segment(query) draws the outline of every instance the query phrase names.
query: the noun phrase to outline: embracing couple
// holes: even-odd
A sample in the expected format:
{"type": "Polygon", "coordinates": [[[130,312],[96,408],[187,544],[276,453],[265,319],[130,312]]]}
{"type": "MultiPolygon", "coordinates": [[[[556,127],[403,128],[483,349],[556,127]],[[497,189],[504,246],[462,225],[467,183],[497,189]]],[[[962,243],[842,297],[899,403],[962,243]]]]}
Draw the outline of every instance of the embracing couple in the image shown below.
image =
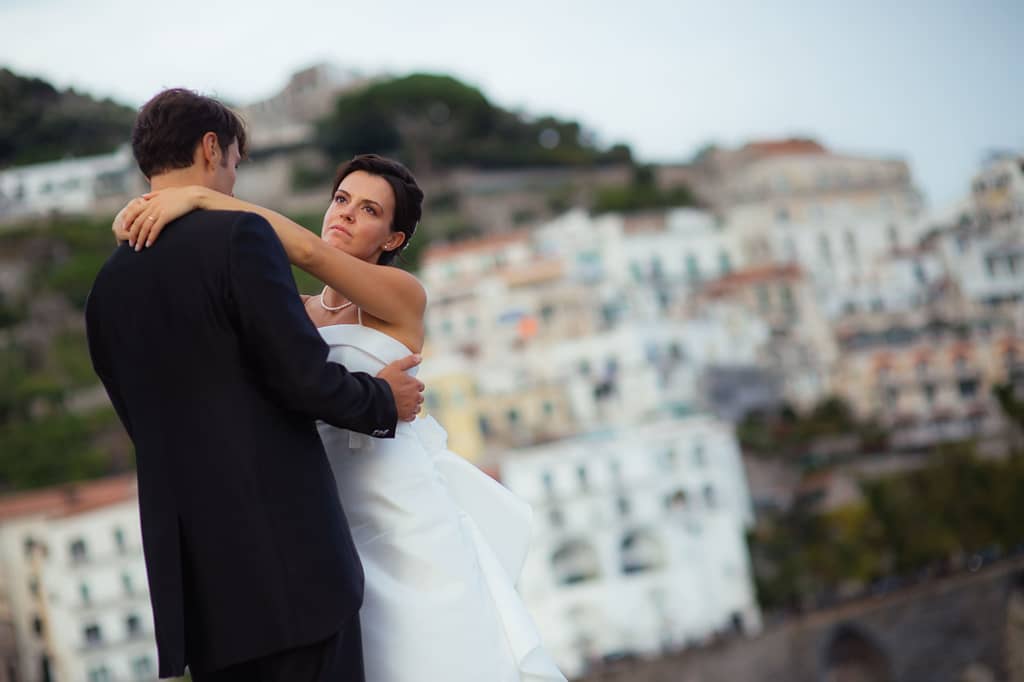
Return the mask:
{"type": "Polygon", "coordinates": [[[177,88],[158,94],[141,109],[131,137],[135,158],[153,191],[124,207],[113,225],[121,244],[98,274],[85,310],[92,362],[136,448],[143,541],[162,677],[182,675],[187,665],[195,682],[233,681],[290,682],[497,682],[565,680],[545,652],[514,586],[529,539],[529,509],[508,491],[446,448],[446,432],[432,418],[417,418],[424,386],[415,376],[424,336],[425,291],[414,276],[389,265],[414,235],[424,196],[411,173],[397,161],[365,154],[340,165],[318,237],[276,212],[233,198],[236,168],[246,150],[246,131],[235,113],[216,100],[177,88]],[[300,296],[288,263],[308,271],[326,284],[319,296],[300,296]]]}

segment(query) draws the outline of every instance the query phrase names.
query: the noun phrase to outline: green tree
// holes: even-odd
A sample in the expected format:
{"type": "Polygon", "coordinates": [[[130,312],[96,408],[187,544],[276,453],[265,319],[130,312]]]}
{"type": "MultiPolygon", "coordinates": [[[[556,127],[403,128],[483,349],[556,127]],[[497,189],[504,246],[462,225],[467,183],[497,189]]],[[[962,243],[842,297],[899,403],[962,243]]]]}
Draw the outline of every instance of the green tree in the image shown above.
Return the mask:
{"type": "Polygon", "coordinates": [[[344,159],[359,153],[379,153],[400,158],[418,173],[427,174],[458,166],[472,166],[484,168],[575,165],[617,162],[629,159],[628,147],[618,145],[605,152],[598,149],[577,122],[560,120],[550,116],[530,120],[494,105],[477,89],[448,76],[427,74],[412,75],[380,81],[340,97],[333,112],[318,124],[317,141],[324,151],[334,159],[344,159]]]}
{"type": "Polygon", "coordinates": [[[128,141],[135,116],[135,110],[108,100],[99,101],[71,90],[59,91],[43,80],[19,76],[8,69],[0,69],[0,167],[54,160],[64,158],[109,152],[128,141]]]}

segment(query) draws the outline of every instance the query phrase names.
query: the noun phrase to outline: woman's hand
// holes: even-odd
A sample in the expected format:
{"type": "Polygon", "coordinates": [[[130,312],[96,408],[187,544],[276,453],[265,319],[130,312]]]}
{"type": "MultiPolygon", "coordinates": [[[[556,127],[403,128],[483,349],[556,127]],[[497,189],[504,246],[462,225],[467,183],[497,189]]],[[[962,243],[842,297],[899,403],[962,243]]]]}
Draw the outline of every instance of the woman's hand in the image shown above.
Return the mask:
{"type": "Polygon", "coordinates": [[[202,206],[202,198],[207,189],[196,186],[170,188],[146,194],[127,205],[120,214],[122,230],[118,231],[115,223],[115,234],[121,239],[122,234],[126,237],[129,245],[138,251],[153,244],[165,226],[170,222],[202,206]]]}
{"type": "Polygon", "coordinates": [[[129,241],[128,223],[125,222],[125,215],[135,215],[142,210],[147,200],[143,197],[136,197],[122,208],[117,214],[112,224],[112,231],[118,244],[129,241]]]}

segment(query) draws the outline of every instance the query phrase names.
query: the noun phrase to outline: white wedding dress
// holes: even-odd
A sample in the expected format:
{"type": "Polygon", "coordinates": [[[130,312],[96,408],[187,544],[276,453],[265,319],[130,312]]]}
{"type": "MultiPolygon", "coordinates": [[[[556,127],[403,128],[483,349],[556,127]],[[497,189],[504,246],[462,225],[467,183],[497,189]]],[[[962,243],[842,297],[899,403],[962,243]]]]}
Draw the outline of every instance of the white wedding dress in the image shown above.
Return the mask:
{"type": "MultiPolygon", "coordinates": [[[[374,439],[322,423],[318,425],[365,573],[365,593],[360,615],[367,682],[533,682],[566,680],[542,647],[536,627],[514,587],[529,543],[530,508],[511,492],[446,447],[447,434],[435,420],[427,416],[410,423],[400,422],[394,439],[374,439]]],[[[329,360],[374,375],[388,363],[412,353],[401,342],[375,329],[350,323],[319,328],[330,349],[329,360]]]]}

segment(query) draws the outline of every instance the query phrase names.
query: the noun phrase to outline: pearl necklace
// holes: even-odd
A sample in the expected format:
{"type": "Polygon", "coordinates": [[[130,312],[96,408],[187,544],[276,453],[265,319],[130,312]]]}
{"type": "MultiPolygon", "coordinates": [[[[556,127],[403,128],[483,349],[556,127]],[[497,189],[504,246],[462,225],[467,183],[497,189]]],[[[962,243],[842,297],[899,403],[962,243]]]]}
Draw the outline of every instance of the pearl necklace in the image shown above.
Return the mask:
{"type": "Polygon", "coordinates": [[[324,303],[323,297],[328,287],[326,284],[318,298],[320,305],[325,311],[332,312],[337,312],[346,308],[352,305],[352,301],[347,301],[347,302],[337,306],[329,306],[324,303]]]}

